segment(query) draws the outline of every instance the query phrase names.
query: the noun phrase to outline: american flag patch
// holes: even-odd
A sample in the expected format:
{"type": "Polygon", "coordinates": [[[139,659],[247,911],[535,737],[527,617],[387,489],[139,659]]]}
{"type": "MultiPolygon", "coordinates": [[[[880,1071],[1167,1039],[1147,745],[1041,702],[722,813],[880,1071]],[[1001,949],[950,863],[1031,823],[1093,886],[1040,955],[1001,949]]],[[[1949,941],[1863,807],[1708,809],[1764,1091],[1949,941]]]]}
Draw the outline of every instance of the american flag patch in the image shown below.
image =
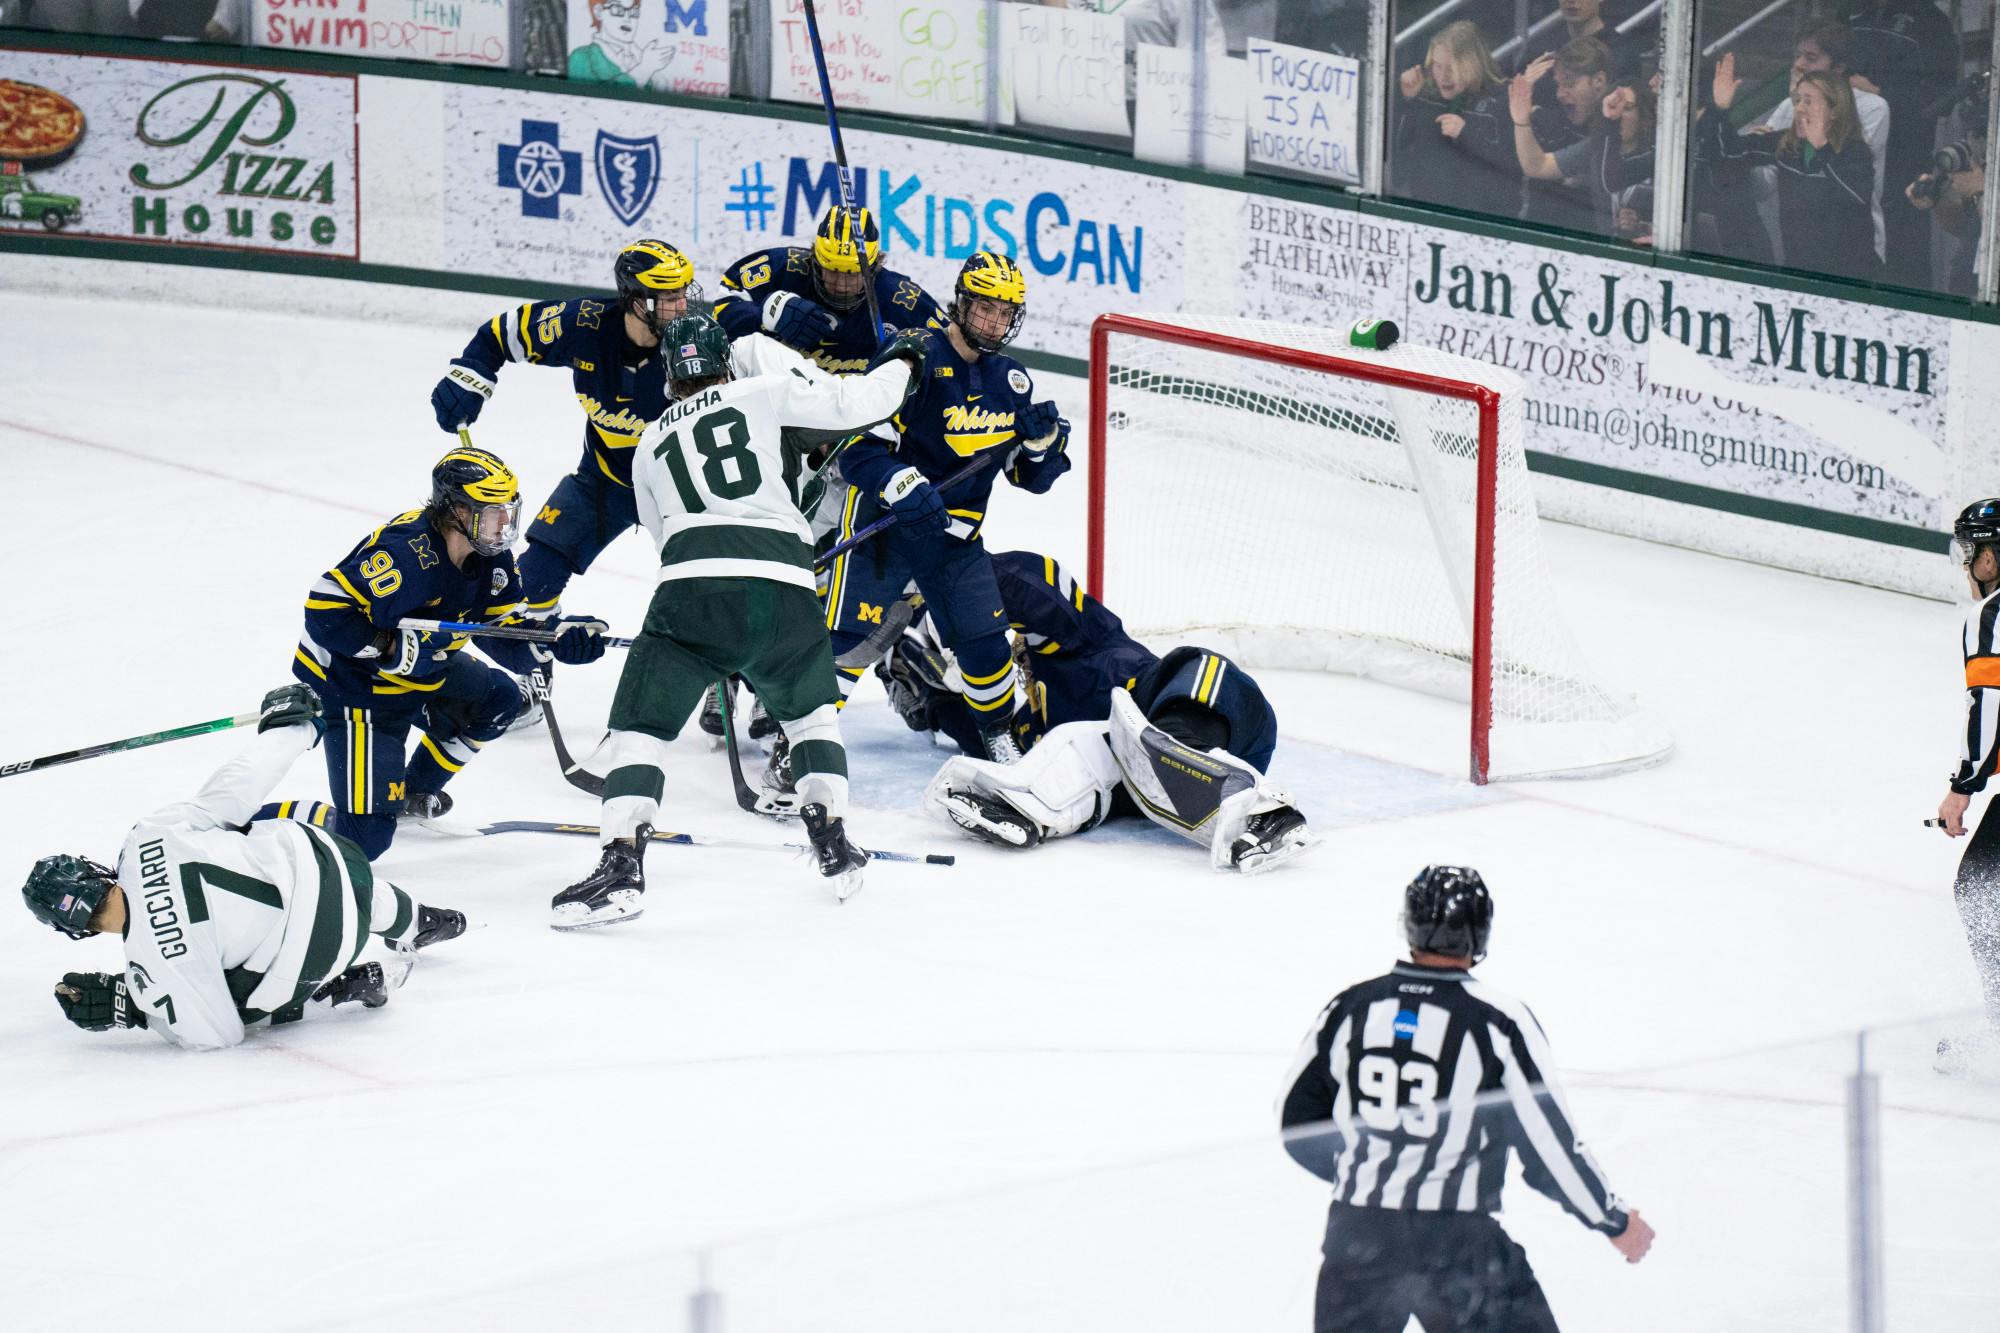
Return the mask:
{"type": "Polygon", "coordinates": [[[57,905],[57,910],[62,913],[67,914],[72,910],[75,902],[74,895],[65,895],[57,905]]]}
{"type": "Polygon", "coordinates": [[[690,343],[688,344],[682,344],[679,349],[679,357],[690,359],[697,357],[697,350],[694,344],[690,343]]]}

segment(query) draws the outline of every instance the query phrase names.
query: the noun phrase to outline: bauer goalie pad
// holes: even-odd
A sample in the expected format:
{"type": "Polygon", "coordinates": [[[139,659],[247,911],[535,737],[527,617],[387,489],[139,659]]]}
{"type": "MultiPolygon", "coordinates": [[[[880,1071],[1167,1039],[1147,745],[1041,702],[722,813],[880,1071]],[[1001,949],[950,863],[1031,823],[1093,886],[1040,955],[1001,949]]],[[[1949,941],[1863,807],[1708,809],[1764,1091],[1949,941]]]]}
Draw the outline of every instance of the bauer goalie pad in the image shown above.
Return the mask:
{"type": "Polygon", "coordinates": [[[1198,752],[1150,723],[1126,689],[1112,690],[1108,742],[1125,784],[1141,811],[1151,820],[1209,848],[1213,869],[1224,870],[1236,867],[1232,848],[1253,815],[1293,805],[1291,797],[1250,765],[1220,749],[1198,752]]]}
{"type": "Polygon", "coordinates": [[[965,793],[1000,802],[1019,813],[1041,831],[1039,840],[1079,833],[1096,826],[1108,813],[1122,774],[1106,742],[1106,725],[1094,722],[1073,722],[1053,728],[1017,763],[1006,765],[960,756],[947,760],[926,789],[925,802],[960,823],[950,812],[953,793],[965,793]]]}

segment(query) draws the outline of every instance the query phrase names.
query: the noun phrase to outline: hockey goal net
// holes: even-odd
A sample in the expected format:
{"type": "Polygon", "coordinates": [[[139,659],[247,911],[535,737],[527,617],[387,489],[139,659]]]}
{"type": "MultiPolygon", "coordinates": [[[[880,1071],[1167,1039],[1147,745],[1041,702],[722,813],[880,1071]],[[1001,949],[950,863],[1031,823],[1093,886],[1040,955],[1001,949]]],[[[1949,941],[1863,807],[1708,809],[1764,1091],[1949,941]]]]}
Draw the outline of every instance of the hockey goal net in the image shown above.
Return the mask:
{"type": "Polygon", "coordinates": [[[1612,771],[1662,759],[1672,743],[1625,696],[1591,677],[1556,604],[1524,453],[1522,384],[1514,374],[1468,358],[1406,344],[1382,353],[1354,348],[1342,330],[1221,317],[1105,315],[1092,333],[1089,584],[1140,637],[1200,643],[1248,664],[1348,672],[1470,701],[1472,780],[1612,771]]]}

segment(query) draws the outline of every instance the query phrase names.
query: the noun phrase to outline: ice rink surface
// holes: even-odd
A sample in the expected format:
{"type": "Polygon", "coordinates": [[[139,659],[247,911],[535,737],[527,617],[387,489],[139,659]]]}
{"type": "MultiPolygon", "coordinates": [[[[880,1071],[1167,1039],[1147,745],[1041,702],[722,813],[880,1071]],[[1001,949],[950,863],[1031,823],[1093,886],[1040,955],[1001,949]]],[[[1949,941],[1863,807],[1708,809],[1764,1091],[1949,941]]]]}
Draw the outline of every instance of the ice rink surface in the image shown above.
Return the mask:
{"type": "MultiPolygon", "coordinates": [[[[388,1007],[255,1034],[237,1051],[188,1056],[143,1032],[83,1034],[63,1022],[49,991],[64,970],[118,969],[116,941],[68,942],[10,905],[0,920],[0,1323],[9,1328],[683,1328],[697,1282],[718,1293],[729,1332],[1306,1329],[1325,1194],[1276,1145],[1271,1107],[1296,1042],[1329,996],[1397,958],[1400,887],[1426,861],[1478,866],[1499,905],[1488,981],[1529,1001],[1551,1035],[1580,1126],[1617,1189],[1659,1228],[1654,1255],[1637,1269],[1516,1180],[1506,1214],[1571,1330],[1829,1330],[1847,1326],[1842,1088],[1863,1027],[1883,1086],[1889,1327],[1901,1330],[1992,1328],[2000,1305],[2000,1089],[1934,1077],[1929,1052],[1978,1002],[1949,890],[1956,849],[1919,825],[1944,791],[1960,707],[1953,607],[1551,524],[1545,527],[1560,594],[1587,656],[1677,735],[1665,766],[1612,779],[1472,788],[1463,780],[1464,709],[1354,680],[1260,672],[1284,731],[1274,769],[1327,837],[1311,858],[1254,881],[1212,874],[1198,850],[1150,827],[1112,828],[1023,855],[980,848],[918,811],[915,797],[945,753],[903,729],[871,680],[846,716],[862,844],[958,853],[953,869],[876,864],[860,897],[837,907],[804,862],[778,853],[655,847],[646,914],[633,925],[568,937],[547,930],[548,897],[595,863],[589,840],[521,834],[468,840],[405,832],[377,870],[474,921],[469,936],[433,950],[388,1007]]],[[[369,529],[422,501],[442,447],[426,396],[470,329],[10,296],[0,394],[12,585],[0,762],[244,711],[287,676],[305,587],[369,529]]],[[[133,819],[192,790],[242,739],[225,733],[0,781],[0,861],[12,883],[56,849],[111,858],[133,819]]],[[[512,366],[474,434],[520,471],[531,507],[575,461],[581,426],[564,374],[512,366]]],[[[463,820],[595,820],[595,804],[563,783],[541,730],[498,741],[453,786],[463,820]]],[[[799,835],[735,810],[719,757],[693,736],[667,791],[676,829],[776,844],[799,835]]],[[[1082,568],[1082,467],[1046,498],[1000,490],[988,543],[1040,549],[1082,568]]],[[[635,631],[653,579],[644,541],[628,536],[570,590],[565,606],[635,631]]],[[[558,678],[572,745],[594,741],[616,678],[617,656],[558,678]]],[[[275,794],[325,795],[317,752],[275,794]]],[[[1041,377],[1081,424],[1082,384],[1041,377]]]]}

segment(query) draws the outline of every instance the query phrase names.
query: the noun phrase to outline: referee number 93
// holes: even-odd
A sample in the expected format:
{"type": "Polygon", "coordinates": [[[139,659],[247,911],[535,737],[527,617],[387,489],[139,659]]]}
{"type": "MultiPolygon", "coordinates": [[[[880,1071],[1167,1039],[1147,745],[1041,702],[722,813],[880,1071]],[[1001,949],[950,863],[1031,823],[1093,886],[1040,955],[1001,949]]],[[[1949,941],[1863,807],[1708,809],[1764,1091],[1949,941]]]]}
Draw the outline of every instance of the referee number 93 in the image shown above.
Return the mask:
{"type": "Polygon", "coordinates": [[[1401,1064],[1388,1055],[1370,1054],[1361,1058],[1357,1070],[1360,1116],[1370,1128],[1387,1133],[1398,1129],[1417,1138],[1433,1137],[1439,1124],[1435,1099],[1438,1077],[1435,1067],[1425,1062],[1413,1061],[1401,1064]]]}

